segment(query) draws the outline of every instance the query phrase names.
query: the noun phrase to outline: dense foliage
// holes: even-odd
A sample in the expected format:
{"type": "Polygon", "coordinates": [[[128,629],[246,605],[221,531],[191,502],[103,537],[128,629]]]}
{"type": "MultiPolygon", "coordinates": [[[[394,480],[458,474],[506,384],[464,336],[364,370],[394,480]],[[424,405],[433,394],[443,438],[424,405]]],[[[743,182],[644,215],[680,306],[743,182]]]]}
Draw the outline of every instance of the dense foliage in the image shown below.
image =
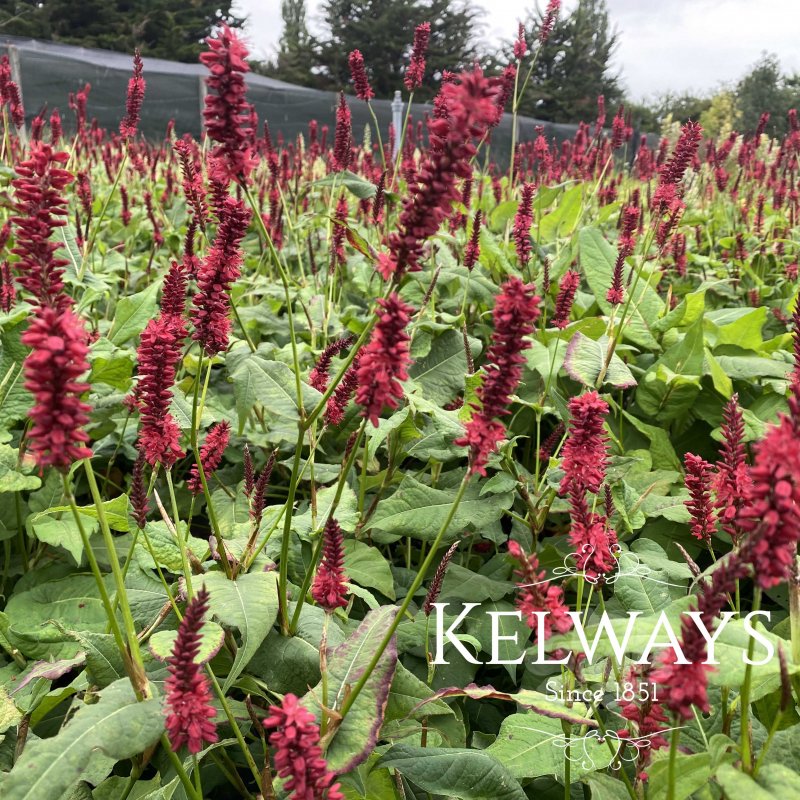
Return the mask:
{"type": "MultiPolygon", "coordinates": [[[[708,140],[695,121],[629,160],[631,129],[615,108],[560,144],[528,131],[508,165],[491,162],[491,130],[534,71],[539,46],[522,29],[502,77],[472,68],[441,83],[432,115],[373,143],[353,129],[343,96],[334,123],[287,142],[258,123],[246,95],[247,48],[223,26],[200,57],[209,72],[202,142],[170,129],[160,143],[136,138],[148,67],[136,56],[120,134],[94,127],[84,92],[71,99],[78,134],[65,140],[58,113],[34,121],[27,140],[16,133],[25,115],[6,63],[0,62],[3,113],[0,299],[0,792],[4,800],[225,798],[537,800],[543,798],[748,800],[799,793],[800,617],[796,551],[800,532],[800,352],[798,294],[800,126],[793,111],[782,141],[757,132],[708,140]]],[[[403,81],[413,91],[426,76],[427,26],[418,27],[403,81]]],[[[359,103],[373,93],[363,58],[348,58],[359,103]]]]}

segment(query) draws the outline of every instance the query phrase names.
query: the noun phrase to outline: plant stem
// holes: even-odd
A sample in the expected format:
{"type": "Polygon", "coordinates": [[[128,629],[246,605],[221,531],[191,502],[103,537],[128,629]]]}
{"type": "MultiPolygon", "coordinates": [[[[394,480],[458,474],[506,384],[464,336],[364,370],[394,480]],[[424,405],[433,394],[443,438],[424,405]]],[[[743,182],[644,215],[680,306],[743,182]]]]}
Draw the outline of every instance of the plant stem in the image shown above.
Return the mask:
{"type": "Polygon", "coordinates": [[[672,732],[670,746],[668,770],[667,800],[675,800],[675,790],[676,776],[675,771],[679,740],[680,736],[680,728],[676,727],[672,732]]]}
{"type": "Polygon", "coordinates": [[[369,664],[349,694],[345,699],[339,712],[343,719],[347,714],[374,670],[405,614],[416,592],[422,584],[431,565],[436,557],[438,548],[455,515],[463,497],[471,476],[470,472],[466,472],[445,520],[438,532],[424,561],[421,566],[400,607],[398,612],[380,643],[369,664]]]}
{"type": "MultiPolygon", "coordinates": [[[[753,757],[750,740],[751,735],[750,712],[750,695],[752,679],[752,659],[755,642],[754,637],[750,636],[748,644],[748,656],[746,669],[740,697],[741,713],[740,725],[742,765],[745,772],[752,773],[753,769],[753,757]]],[[[755,588],[752,611],[758,611],[761,603],[761,588],[755,588]]]]}

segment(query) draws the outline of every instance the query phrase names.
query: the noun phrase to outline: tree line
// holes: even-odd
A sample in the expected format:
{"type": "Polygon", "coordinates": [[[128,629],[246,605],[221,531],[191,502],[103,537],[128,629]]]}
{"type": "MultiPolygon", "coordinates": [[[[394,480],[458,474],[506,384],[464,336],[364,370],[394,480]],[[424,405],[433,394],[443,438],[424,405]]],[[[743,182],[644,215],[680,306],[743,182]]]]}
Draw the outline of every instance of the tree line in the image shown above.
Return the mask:
{"type": "MultiPolygon", "coordinates": [[[[624,102],[632,125],[640,130],[657,131],[664,122],[699,119],[709,134],[717,135],[731,129],[753,132],[763,111],[770,111],[769,134],[785,134],[787,109],[800,105],[800,75],[785,74],[776,56],[765,54],[738,82],[704,93],[668,92],[642,103],[626,98],[622,77],[612,62],[619,36],[604,0],[580,0],[572,9],[561,14],[539,54],[519,106],[520,113],[555,122],[591,121],[600,94],[611,114],[624,102]]],[[[482,13],[471,0],[325,0],[321,10],[321,25],[314,35],[308,29],[306,0],[281,0],[282,32],[276,54],[267,61],[252,61],[253,70],[297,85],[336,90],[349,85],[348,55],[354,48],[362,51],[376,96],[388,98],[401,86],[415,25],[427,21],[431,26],[425,83],[415,95],[420,101],[433,98],[444,71],[468,67],[477,60],[499,73],[513,58],[513,34],[489,52],[479,38],[482,13]]],[[[0,33],[51,40],[130,53],[137,46],[145,56],[195,62],[203,48],[203,40],[221,20],[236,28],[246,21],[233,10],[231,0],[0,0],[0,33]]],[[[536,7],[526,12],[522,20],[529,44],[537,40],[544,13],[536,7]]]]}

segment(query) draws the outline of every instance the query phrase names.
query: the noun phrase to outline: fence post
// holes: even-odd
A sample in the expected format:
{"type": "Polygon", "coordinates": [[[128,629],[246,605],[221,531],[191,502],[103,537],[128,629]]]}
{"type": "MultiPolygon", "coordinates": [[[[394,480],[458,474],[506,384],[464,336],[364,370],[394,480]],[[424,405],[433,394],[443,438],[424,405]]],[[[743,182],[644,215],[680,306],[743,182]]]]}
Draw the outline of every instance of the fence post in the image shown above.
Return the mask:
{"type": "Polygon", "coordinates": [[[395,90],[394,97],[391,105],[392,115],[392,123],[394,130],[394,135],[393,139],[394,143],[392,158],[395,158],[400,144],[400,139],[402,135],[402,119],[403,103],[400,90],[395,90]]]}
{"type": "Polygon", "coordinates": [[[199,135],[202,136],[204,129],[204,123],[203,112],[205,108],[205,99],[208,91],[204,75],[198,75],[199,85],[199,109],[200,113],[199,126],[199,135]]]}
{"type": "MultiPolygon", "coordinates": [[[[18,48],[14,45],[9,45],[7,49],[8,53],[12,80],[18,85],[20,101],[24,109],[24,103],[22,79],[20,66],[18,48]]],[[[26,146],[28,142],[27,130],[27,126],[24,120],[22,127],[18,129],[18,136],[23,146],[26,146]]]]}

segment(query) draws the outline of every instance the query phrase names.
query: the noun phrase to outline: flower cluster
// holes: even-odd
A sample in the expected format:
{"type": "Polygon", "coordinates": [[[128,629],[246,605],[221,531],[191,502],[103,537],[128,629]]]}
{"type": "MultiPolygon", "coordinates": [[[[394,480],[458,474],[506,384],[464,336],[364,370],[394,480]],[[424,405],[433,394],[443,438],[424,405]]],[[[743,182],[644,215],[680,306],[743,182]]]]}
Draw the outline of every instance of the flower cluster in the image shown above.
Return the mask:
{"type": "Polygon", "coordinates": [[[507,406],[521,378],[524,359],[522,351],[530,347],[531,343],[525,339],[533,332],[535,321],[540,316],[539,297],[535,295],[533,286],[524,284],[519,278],[512,277],[502,286],[493,311],[494,326],[491,345],[488,350],[484,381],[476,391],[481,406],[473,405],[474,414],[467,424],[464,436],[456,440],[455,444],[469,448],[470,472],[485,475],[488,458],[505,435],[505,427],[497,418],[508,414],[507,406]]]}
{"type": "Polygon", "coordinates": [[[335,517],[329,517],[322,532],[323,540],[322,556],[312,585],[311,594],[316,603],[331,614],[336,608],[347,607],[347,578],[344,571],[343,533],[335,517]]]}
{"type": "Polygon", "coordinates": [[[691,498],[684,503],[691,516],[690,528],[692,535],[706,544],[710,543],[711,536],[716,527],[711,497],[712,465],[703,458],[688,452],[685,456],[685,484],[691,498]]]}
{"type": "Polygon", "coordinates": [[[527,183],[522,186],[520,202],[515,217],[513,227],[513,236],[517,255],[520,265],[528,265],[532,248],[530,230],[533,223],[533,215],[532,206],[535,187],[532,183],[527,183]]]}
{"type": "Polygon", "coordinates": [[[86,445],[90,438],[83,428],[87,424],[89,408],[80,398],[90,387],[78,379],[90,368],[87,361],[88,348],[87,333],[83,323],[68,306],[60,310],[49,306],[39,308],[28,328],[21,338],[22,343],[33,349],[25,361],[25,388],[34,395],[34,405],[28,413],[33,425],[29,433],[30,447],[40,467],[54,466],[66,470],[74,461],[91,456],[91,451],[86,445]]]}
{"type": "Polygon", "coordinates": [[[126,114],[120,124],[120,135],[124,138],[132,138],[136,136],[140,118],[141,109],[144,98],[146,84],[143,76],[143,65],[139,50],[134,50],[134,64],[133,75],[129,80],[126,103],[126,114]]]}
{"type": "MultiPolygon", "coordinates": [[[[228,421],[224,420],[214,425],[209,431],[204,443],[200,450],[199,459],[203,469],[203,473],[206,478],[219,466],[229,441],[231,429],[228,421]]],[[[202,492],[203,488],[198,465],[194,463],[188,480],[187,487],[192,494],[196,495],[202,492]]]]}
{"type": "Polygon", "coordinates": [[[220,223],[214,243],[198,269],[197,281],[198,291],[193,298],[194,312],[194,325],[193,340],[200,342],[206,354],[212,356],[226,349],[231,326],[229,293],[231,286],[239,277],[242,258],[240,244],[250,222],[251,213],[242,202],[228,196],[220,210],[220,223]]]}
{"type": "Polygon", "coordinates": [[[622,303],[625,297],[623,281],[623,272],[626,259],[634,252],[636,241],[636,234],[639,221],[639,208],[635,205],[627,205],[622,212],[622,222],[620,235],[618,241],[618,252],[613,272],[611,285],[608,290],[606,297],[607,301],[613,305],[618,305],[622,303]]]}
{"type": "Polygon", "coordinates": [[[64,167],[70,157],[66,152],[54,151],[51,145],[33,141],[28,159],[19,163],[16,168],[18,177],[11,182],[15,192],[15,215],[11,218],[16,228],[14,253],[20,257],[16,265],[19,284],[30,293],[34,304],[62,308],[72,303],[63,290],[63,271],[68,261],[55,255],[60,245],[50,240],[54,231],[66,224],[67,206],[62,191],[74,178],[64,167]]]}
{"type": "Polygon", "coordinates": [[[358,386],[356,393],[356,402],[363,407],[363,415],[377,427],[380,414],[384,406],[395,409],[404,395],[401,383],[408,378],[407,369],[411,362],[409,351],[410,336],[405,330],[414,309],[399,298],[399,294],[393,293],[386,298],[378,301],[380,308],[379,317],[370,341],[362,352],[357,374],[358,386]]]}
{"type": "Polygon", "coordinates": [[[357,48],[350,53],[348,59],[353,85],[356,92],[356,96],[360,99],[367,102],[375,96],[373,91],[370,86],[362,54],[357,48]]]}
{"type": "Polygon", "coordinates": [[[428,21],[417,26],[415,30],[412,48],[412,54],[404,79],[404,83],[407,90],[412,92],[421,86],[424,78],[425,68],[425,60],[430,38],[431,26],[428,21]]]}
{"type": "Polygon", "coordinates": [[[208,137],[218,143],[212,150],[214,170],[219,180],[226,184],[233,180],[246,180],[256,163],[256,157],[252,146],[255,133],[252,124],[252,106],[247,102],[244,75],[250,70],[247,61],[248,49],[234,31],[224,23],[219,26],[215,36],[205,39],[210,51],[200,54],[200,60],[209,70],[210,74],[206,81],[209,91],[205,98],[203,116],[208,137]]]}
{"type": "Polygon", "coordinates": [[[595,390],[571,399],[568,404],[570,414],[569,433],[562,450],[562,469],[565,473],[560,486],[560,494],[567,494],[573,484],[587,491],[598,493],[604,478],[608,458],[606,438],[603,430],[604,420],[609,410],[608,404],[602,399],[595,390]]]}
{"type": "Polygon", "coordinates": [[[328,769],[319,744],[320,734],[313,714],[300,704],[299,699],[293,694],[289,693],[284,696],[282,705],[270,707],[270,716],[262,722],[264,726],[270,732],[269,741],[274,750],[274,761],[277,774],[282,778],[288,778],[283,788],[290,793],[289,800],[345,800],[338,783],[334,783],[335,777],[328,769]]]}
{"type": "Polygon", "coordinates": [[[555,312],[551,322],[552,325],[561,329],[567,327],[575,295],[580,284],[580,274],[574,270],[570,269],[564,275],[559,285],[559,292],[556,299],[555,312]]]}
{"type": "Polygon", "coordinates": [[[168,663],[169,677],[165,680],[167,717],[166,727],[172,749],[176,751],[186,744],[190,753],[195,754],[201,751],[205,743],[211,744],[217,741],[216,727],[213,720],[217,712],[211,703],[209,684],[197,660],[200,649],[202,625],[209,606],[209,593],[203,586],[187,606],[168,663]]]}
{"type": "Polygon", "coordinates": [[[390,254],[383,254],[377,266],[386,280],[392,276],[400,277],[406,270],[415,271],[421,269],[419,264],[427,239],[434,235],[450,210],[452,203],[461,200],[456,180],[470,178],[472,174],[471,160],[477,150],[470,140],[482,138],[496,118],[496,101],[499,90],[496,81],[485,77],[477,67],[474,71],[462,74],[459,81],[443,84],[439,97],[448,114],[429,120],[430,151],[416,174],[417,187],[405,200],[395,231],[390,234],[388,242],[390,254]]]}
{"type": "Polygon", "coordinates": [[[538,618],[543,619],[541,629],[545,640],[551,637],[554,630],[559,633],[566,633],[572,628],[572,621],[568,614],[569,609],[564,600],[563,590],[558,586],[544,580],[545,572],[539,570],[538,558],[534,553],[526,554],[518,542],[511,540],[508,544],[508,552],[520,566],[513,572],[517,579],[517,595],[515,603],[528,627],[535,631],[539,630],[538,618]],[[544,612],[544,616],[536,617],[539,612],[544,612]]]}

